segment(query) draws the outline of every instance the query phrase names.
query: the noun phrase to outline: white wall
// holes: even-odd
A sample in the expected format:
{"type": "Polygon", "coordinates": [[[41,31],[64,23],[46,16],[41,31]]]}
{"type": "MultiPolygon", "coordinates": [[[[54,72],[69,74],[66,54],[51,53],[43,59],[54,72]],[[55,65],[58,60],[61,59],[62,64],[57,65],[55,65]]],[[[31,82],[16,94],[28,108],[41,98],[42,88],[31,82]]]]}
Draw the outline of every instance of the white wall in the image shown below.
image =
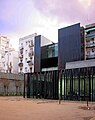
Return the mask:
{"type": "Polygon", "coordinates": [[[41,46],[43,46],[48,45],[54,43],[52,41],[48,39],[43,36],[41,36],[41,46]]]}
{"type": "MultiPolygon", "coordinates": [[[[30,45],[32,40],[33,44],[34,45],[34,39],[37,34],[35,33],[30,35],[29,35],[19,39],[19,56],[20,54],[20,49],[23,45],[23,62],[22,60],[23,65],[22,72],[24,73],[30,72],[30,68],[27,62],[29,59],[30,61],[29,52],[31,53],[31,51],[29,45],[29,43],[30,45]],[[24,69],[27,68],[27,70],[24,69]]],[[[34,65],[32,65],[32,72],[34,72],[34,65]]],[[[19,72],[21,72],[20,70],[20,66],[18,69],[19,72]]],[[[33,48],[33,53],[34,51],[34,46],[32,48],[33,48]]],[[[20,62],[20,57],[19,59],[19,64],[20,62]]],[[[34,59],[32,59],[33,61],[34,64],[34,59]]],[[[35,57],[33,56],[32,56],[33,58],[35,57]]]]}

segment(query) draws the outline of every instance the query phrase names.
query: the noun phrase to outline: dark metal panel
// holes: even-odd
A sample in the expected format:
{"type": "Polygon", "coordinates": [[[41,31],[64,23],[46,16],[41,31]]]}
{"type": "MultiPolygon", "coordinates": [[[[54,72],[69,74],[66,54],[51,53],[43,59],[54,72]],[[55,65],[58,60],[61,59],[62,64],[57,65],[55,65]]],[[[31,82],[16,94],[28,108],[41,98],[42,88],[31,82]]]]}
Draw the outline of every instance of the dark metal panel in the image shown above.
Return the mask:
{"type": "Polygon", "coordinates": [[[80,69],[78,69],[78,100],[80,100],[80,69]]]}
{"type": "Polygon", "coordinates": [[[66,97],[65,98],[66,90],[66,72],[65,69],[63,74],[64,76],[64,101],[66,97]]]}
{"type": "Polygon", "coordinates": [[[37,36],[35,38],[35,43],[34,47],[35,45],[34,50],[34,72],[40,72],[40,67],[41,53],[41,46],[40,48],[41,44],[41,35],[37,36]]]}
{"type": "Polygon", "coordinates": [[[92,94],[92,102],[93,100],[93,79],[94,75],[93,68],[92,69],[92,74],[91,72],[92,76],[92,92],[91,90],[92,94]]]}
{"type": "Polygon", "coordinates": [[[36,98],[38,98],[38,73],[36,73],[36,98]]]}
{"type": "Polygon", "coordinates": [[[47,75],[45,71],[44,76],[44,98],[47,98],[47,75]]]}
{"type": "Polygon", "coordinates": [[[23,96],[25,99],[25,78],[26,74],[24,74],[24,85],[23,96]]]}
{"type": "Polygon", "coordinates": [[[89,101],[91,101],[91,70],[92,69],[88,68],[88,79],[89,87],[89,91],[88,95],[89,97],[89,101]]]}
{"type": "Polygon", "coordinates": [[[30,98],[30,74],[28,72],[27,77],[27,98],[30,98]]]}
{"type": "Polygon", "coordinates": [[[48,46],[45,46],[41,47],[41,59],[44,59],[48,58],[48,46]]]}
{"type": "Polygon", "coordinates": [[[34,90],[34,73],[33,76],[33,99],[34,97],[34,93],[35,95],[34,90]]]}
{"type": "Polygon", "coordinates": [[[66,62],[76,61],[77,60],[81,60],[81,48],[80,33],[80,25],[79,23],[65,28],[63,28],[58,30],[58,66],[59,70],[62,69],[66,68],[65,67],[66,62]]]}

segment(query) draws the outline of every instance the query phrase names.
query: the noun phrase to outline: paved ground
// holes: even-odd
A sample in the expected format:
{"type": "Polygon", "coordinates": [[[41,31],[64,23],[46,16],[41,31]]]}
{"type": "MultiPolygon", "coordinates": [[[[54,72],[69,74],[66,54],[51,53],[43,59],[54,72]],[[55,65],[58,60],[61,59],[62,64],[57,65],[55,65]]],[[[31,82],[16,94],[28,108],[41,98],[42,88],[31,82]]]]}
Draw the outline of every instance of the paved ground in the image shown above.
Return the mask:
{"type": "Polygon", "coordinates": [[[36,100],[24,99],[21,97],[0,97],[0,120],[95,120],[95,110],[90,108],[92,108],[95,107],[95,103],[90,103],[89,105],[90,109],[88,110],[89,109],[84,110],[83,108],[86,108],[86,103],[84,102],[76,102],[62,101],[61,104],[58,104],[58,101],[44,100],[36,100]]]}

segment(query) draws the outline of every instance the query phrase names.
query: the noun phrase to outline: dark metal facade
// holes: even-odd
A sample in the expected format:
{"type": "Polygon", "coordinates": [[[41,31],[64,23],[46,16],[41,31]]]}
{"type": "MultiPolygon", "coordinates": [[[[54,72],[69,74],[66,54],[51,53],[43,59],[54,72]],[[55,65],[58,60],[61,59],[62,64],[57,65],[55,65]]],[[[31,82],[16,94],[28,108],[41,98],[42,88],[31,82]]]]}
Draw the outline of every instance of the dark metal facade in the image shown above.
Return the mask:
{"type": "Polygon", "coordinates": [[[35,41],[34,46],[35,46],[34,49],[34,72],[40,72],[40,68],[41,54],[41,35],[35,37],[35,41]]]}
{"type": "Polygon", "coordinates": [[[58,66],[59,70],[62,69],[66,68],[65,67],[66,62],[77,61],[77,60],[81,60],[81,47],[80,32],[80,25],[79,23],[65,28],[63,28],[58,30],[58,66]]]}

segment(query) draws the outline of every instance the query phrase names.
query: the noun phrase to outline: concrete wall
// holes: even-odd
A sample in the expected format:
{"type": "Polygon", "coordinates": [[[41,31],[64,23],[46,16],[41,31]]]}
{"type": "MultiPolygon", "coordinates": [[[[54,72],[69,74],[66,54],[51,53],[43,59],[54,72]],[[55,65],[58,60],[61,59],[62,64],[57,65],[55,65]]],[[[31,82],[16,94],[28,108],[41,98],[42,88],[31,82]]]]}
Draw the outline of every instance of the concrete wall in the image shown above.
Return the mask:
{"type": "Polygon", "coordinates": [[[0,73],[0,95],[23,95],[24,81],[24,76],[22,75],[13,74],[5,73],[0,73]]]}

